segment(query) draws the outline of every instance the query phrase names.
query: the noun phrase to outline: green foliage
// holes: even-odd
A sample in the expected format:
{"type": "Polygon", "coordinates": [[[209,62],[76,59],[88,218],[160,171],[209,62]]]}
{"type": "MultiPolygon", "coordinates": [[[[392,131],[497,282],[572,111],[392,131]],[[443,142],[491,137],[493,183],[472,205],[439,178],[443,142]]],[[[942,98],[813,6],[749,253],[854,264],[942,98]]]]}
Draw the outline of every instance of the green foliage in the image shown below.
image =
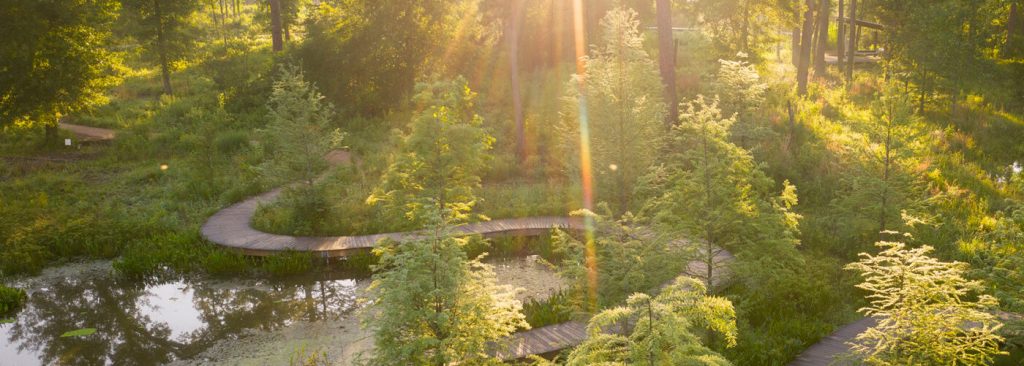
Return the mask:
{"type": "Polygon", "coordinates": [[[611,221],[606,205],[602,205],[606,212],[603,217],[582,209],[571,214],[578,216],[588,216],[594,219],[596,227],[592,247],[588,246],[588,238],[578,238],[565,231],[555,230],[552,236],[552,243],[564,256],[561,273],[569,280],[571,296],[578,309],[588,311],[619,304],[632,293],[653,291],[683,271],[689,248],[679,245],[680,241],[654,233],[637,225],[635,216],[627,215],[617,221],[611,221]],[[596,267],[596,288],[591,288],[591,269],[596,267]],[[592,292],[596,294],[596,305],[585,302],[592,292]],[[595,260],[591,267],[590,260],[595,260]]]}
{"type": "Polygon", "coordinates": [[[7,315],[22,307],[27,299],[27,295],[24,290],[0,285],[0,315],[7,315]]]}
{"type": "Polygon", "coordinates": [[[445,57],[445,43],[457,35],[455,29],[464,23],[451,11],[455,8],[452,2],[444,0],[403,0],[399,1],[362,1],[322,2],[306,23],[307,38],[298,52],[303,61],[304,68],[317,78],[317,83],[328,96],[349,112],[365,114],[379,113],[396,107],[395,101],[404,100],[413,89],[416,78],[433,57],[445,57]],[[342,74],[336,70],[347,70],[342,74]]]}
{"type": "Polygon", "coordinates": [[[0,127],[14,124],[55,126],[61,117],[83,110],[104,100],[103,91],[117,79],[112,76],[119,64],[119,58],[104,46],[110,36],[110,28],[119,7],[118,2],[105,0],[46,1],[30,0],[18,0],[5,3],[0,31],[7,36],[0,46],[0,107],[0,127]]]}
{"type": "Polygon", "coordinates": [[[582,60],[586,71],[585,75],[574,75],[567,88],[559,126],[562,144],[561,153],[570,177],[580,177],[580,171],[593,176],[597,190],[596,200],[611,202],[615,213],[622,214],[631,208],[631,191],[636,181],[650,166],[659,147],[666,109],[661,95],[662,85],[655,65],[643,47],[636,11],[619,8],[608,12],[601,22],[603,46],[594,46],[589,55],[582,60]],[[589,149],[590,166],[579,160],[581,149],[589,149]]]}
{"type": "Polygon", "coordinates": [[[506,286],[498,286],[492,268],[476,259],[468,260],[462,248],[469,239],[454,237],[447,227],[435,226],[429,230],[428,238],[406,243],[384,242],[374,250],[380,257],[370,290],[376,299],[369,308],[369,324],[375,331],[375,348],[370,365],[417,364],[444,365],[454,361],[471,364],[486,362],[492,358],[487,351],[487,344],[508,335],[518,328],[528,326],[521,312],[522,305],[514,297],[515,292],[506,286]]]}
{"type": "Polygon", "coordinates": [[[699,331],[703,330],[723,336],[728,346],[735,346],[737,333],[734,313],[731,302],[723,298],[706,295],[706,288],[699,280],[682,276],[666,287],[656,296],[639,293],[630,296],[625,306],[605,310],[593,317],[587,326],[588,338],[569,355],[566,365],[621,364],[641,364],[674,365],[692,364],[711,365],[732,365],[729,361],[703,345],[699,331]]]}
{"type": "Polygon", "coordinates": [[[909,249],[902,242],[879,242],[875,245],[882,250],[875,256],[862,252],[860,261],[848,265],[847,269],[859,271],[864,281],[856,287],[867,290],[869,305],[859,310],[862,314],[878,319],[878,324],[859,334],[851,345],[851,350],[870,365],[929,364],[979,365],[992,363],[993,356],[1000,354],[999,345],[1003,338],[995,334],[1002,326],[990,312],[999,305],[994,297],[980,293],[985,288],[981,282],[964,279],[968,264],[942,261],[927,255],[934,249],[928,246],[909,249]],[[977,295],[976,300],[967,296],[977,295]]]}
{"type": "Polygon", "coordinates": [[[460,77],[450,81],[437,81],[417,84],[417,93],[413,100],[419,112],[413,117],[399,152],[393,158],[378,187],[366,201],[371,204],[381,203],[393,218],[402,215],[417,227],[422,227],[430,217],[440,215],[446,224],[456,224],[466,222],[476,202],[474,190],[480,186],[480,174],[490,159],[488,153],[494,140],[481,126],[482,118],[475,113],[473,106],[474,93],[469,89],[464,79],[460,77]]]}
{"type": "Polygon", "coordinates": [[[200,4],[198,0],[124,0],[122,14],[127,25],[125,27],[146,49],[148,58],[154,61],[161,69],[164,84],[163,89],[164,94],[172,94],[170,74],[173,63],[181,59],[191,50],[196,40],[188,28],[192,25],[189,21],[188,17],[199,8],[200,4]]]}
{"type": "Polygon", "coordinates": [[[64,338],[71,337],[82,337],[91,335],[97,332],[97,328],[83,328],[63,333],[60,337],[64,338]]]}
{"type": "Polygon", "coordinates": [[[286,251],[282,253],[266,257],[263,261],[262,268],[271,275],[277,277],[297,275],[308,272],[313,266],[313,254],[309,252],[286,251]]]}
{"type": "Polygon", "coordinates": [[[329,128],[334,114],[333,107],[325,101],[315,87],[305,80],[302,72],[298,68],[285,66],[281,70],[268,102],[269,112],[269,122],[265,131],[267,140],[266,153],[272,156],[261,168],[264,175],[273,183],[279,184],[296,181],[311,185],[319,173],[327,164],[324,157],[333,146],[339,145],[343,136],[339,130],[329,128]]]}
{"type": "Polygon", "coordinates": [[[275,83],[269,102],[269,122],[264,132],[267,139],[264,153],[270,156],[260,167],[260,171],[269,182],[281,184],[297,181],[300,183],[286,187],[281,199],[285,206],[291,209],[293,216],[292,221],[309,225],[309,230],[302,230],[301,233],[310,233],[317,230],[327,205],[320,188],[315,183],[316,178],[327,165],[324,157],[332,147],[340,145],[343,135],[338,129],[331,129],[330,124],[334,114],[333,107],[325,102],[317,90],[303,78],[302,72],[293,67],[284,67],[275,83]]]}
{"type": "Polygon", "coordinates": [[[768,85],[762,82],[756,69],[743,58],[737,61],[719,60],[720,65],[717,77],[710,88],[719,96],[719,106],[723,115],[735,117],[736,122],[731,127],[730,135],[739,145],[750,149],[754,146],[762,144],[776,136],[765,122],[762,110],[765,102],[765,96],[768,85]]]}
{"type": "Polygon", "coordinates": [[[537,328],[549,325],[558,324],[572,320],[574,313],[574,309],[569,295],[565,292],[558,292],[543,300],[538,300],[531,298],[526,301],[523,305],[522,311],[526,321],[532,328],[537,328]]]}

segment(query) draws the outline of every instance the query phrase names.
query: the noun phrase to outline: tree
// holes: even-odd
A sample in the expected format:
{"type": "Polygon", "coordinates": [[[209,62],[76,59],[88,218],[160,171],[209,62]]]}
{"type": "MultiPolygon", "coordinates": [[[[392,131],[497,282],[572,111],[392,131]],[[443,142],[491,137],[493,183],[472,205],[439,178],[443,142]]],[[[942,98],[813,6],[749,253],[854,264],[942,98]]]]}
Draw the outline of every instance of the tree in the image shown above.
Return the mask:
{"type": "Polygon", "coordinates": [[[678,119],[678,101],[676,89],[675,63],[676,55],[676,49],[673,34],[671,13],[672,9],[670,0],[657,0],[657,24],[659,56],[659,63],[660,71],[665,90],[665,100],[668,106],[668,111],[666,115],[666,124],[669,129],[678,119]]]}
{"type": "Polygon", "coordinates": [[[859,310],[863,314],[877,319],[877,324],[858,335],[850,345],[853,352],[870,365],[939,364],[966,365],[991,364],[994,355],[1001,354],[998,347],[1003,338],[995,334],[1002,326],[990,312],[998,306],[998,300],[981,292],[985,287],[981,282],[968,280],[963,277],[969,266],[959,262],[944,262],[927,255],[934,249],[930,246],[908,249],[904,243],[883,241],[875,244],[881,250],[876,256],[861,252],[859,261],[846,265],[847,269],[859,272],[864,281],[856,286],[868,292],[869,305],[859,310]]]}
{"type": "Polygon", "coordinates": [[[719,60],[720,65],[717,76],[711,86],[711,90],[718,95],[722,115],[735,117],[736,122],[731,126],[730,135],[742,148],[751,149],[756,145],[769,139],[774,133],[763,119],[762,112],[768,87],[761,79],[756,69],[746,59],[741,58],[735,61],[725,60],[719,60]]]}
{"type": "Polygon", "coordinates": [[[155,53],[161,72],[164,94],[173,94],[172,84],[170,79],[171,63],[180,58],[189,47],[193,39],[185,34],[188,18],[199,6],[198,0],[124,0],[122,3],[127,14],[137,22],[136,36],[145,46],[150,53],[155,53]]]}
{"type": "Polygon", "coordinates": [[[441,80],[417,84],[417,93],[413,100],[418,111],[411,121],[408,134],[404,137],[400,153],[396,155],[382,178],[381,184],[367,200],[371,204],[381,203],[394,215],[403,214],[408,222],[419,227],[429,223],[430,217],[437,216],[443,218],[446,225],[466,222],[477,199],[473,192],[480,184],[480,174],[491,157],[487,154],[495,140],[482,127],[483,119],[475,113],[473,102],[476,95],[468,87],[464,79],[459,77],[453,80],[441,80]]]}
{"type": "Polygon", "coordinates": [[[584,209],[572,212],[571,216],[579,216],[593,220],[595,233],[592,241],[574,236],[563,230],[555,230],[551,238],[554,246],[564,257],[561,273],[569,282],[571,297],[582,311],[590,311],[619,304],[632,293],[654,291],[685,270],[686,261],[691,249],[684,240],[663,235],[638,225],[637,218],[628,213],[618,220],[613,219],[606,203],[598,204],[601,215],[584,209]]]}
{"type": "Polygon", "coordinates": [[[481,263],[480,259],[468,260],[463,249],[470,238],[456,238],[441,216],[433,216],[427,237],[418,241],[405,243],[385,242],[373,251],[379,256],[379,264],[373,267],[375,272],[370,290],[375,299],[368,309],[370,316],[368,323],[374,330],[375,349],[368,365],[447,365],[457,361],[461,364],[479,364],[487,361],[496,362],[488,352],[490,343],[497,341],[519,328],[529,328],[521,311],[521,303],[515,299],[515,292],[507,286],[498,286],[491,266],[481,263]]]}
{"type": "Polygon", "coordinates": [[[115,73],[119,63],[118,57],[103,46],[110,36],[110,28],[119,7],[116,1],[92,0],[62,1],[14,0],[4,4],[0,30],[6,39],[0,43],[0,127],[15,124],[47,127],[48,140],[52,143],[56,137],[56,125],[61,117],[80,111],[104,100],[103,92],[116,81],[115,73]]]}
{"type": "Polygon", "coordinates": [[[286,66],[281,69],[278,79],[274,83],[268,106],[269,111],[269,121],[265,131],[268,141],[266,149],[271,157],[260,166],[260,171],[267,180],[279,184],[296,181],[302,183],[288,187],[284,196],[294,210],[297,220],[309,224],[314,231],[319,222],[325,205],[321,194],[315,185],[315,180],[327,165],[325,155],[333,148],[340,145],[344,135],[337,129],[330,129],[335,110],[314,87],[304,79],[304,74],[296,67],[286,66]]]}
{"type": "Polygon", "coordinates": [[[519,57],[520,35],[527,4],[527,0],[493,0],[480,7],[494,10],[487,15],[502,23],[502,36],[507,52],[513,111],[513,116],[516,132],[516,154],[521,163],[526,158],[525,131],[524,116],[519,73],[519,57]]]}
{"type": "MultiPolygon", "coordinates": [[[[604,47],[593,47],[591,54],[581,60],[585,65],[585,75],[573,75],[564,100],[560,130],[566,137],[565,156],[578,157],[582,145],[574,143],[580,134],[582,120],[586,122],[590,140],[582,142],[590,148],[593,170],[599,199],[611,200],[614,213],[620,214],[629,210],[632,188],[638,177],[648,169],[658,148],[666,109],[658,91],[664,89],[654,64],[643,48],[636,11],[618,8],[608,12],[602,20],[604,47]],[[586,110],[580,111],[580,97],[586,99],[586,110]],[[584,79],[583,89],[577,88],[584,79]]],[[[569,170],[582,169],[578,162],[569,160],[566,165],[569,170]]]]}
{"type": "Polygon", "coordinates": [[[271,27],[272,39],[272,47],[273,51],[281,51],[283,47],[282,20],[281,9],[281,0],[268,0],[269,2],[271,27]]]}
{"type": "Polygon", "coordinates": [[[770,0],[697,0],[685,2],[686,6],[692,6],[691,13],[700,13],[699,21],[702,28],[711,34],[720,48],[727,50],[726,54],[734,54],[738,52],[745,52],[752,55],[756,55],[767,46],[777,42],[776,33],[779,27],[791,27],[798,23],[789,19],[791,14],[798,8],[799,2],[791,0],[782,1],[770,0]]]}
{"type": "Polygon", "coordinates": [[[725,337],[727,347],[735,346],[737,332],[733,308],[729,300],[707,295],[705,285],[697,280],[684,276],[676,279],[656,296],[636,293],[629,297],[626,305],[602,311],[590,320],[587,328],[588,338],[570,354],[566,364],[570,366],[602,364],[669,365],[730,365],[730,362],[702,344],[701,337],[694,332],[705,329],[713,331],[725,337]]]}
{"type": "Polygon", "coordinates": [[[700,95],[696,100],[687,103],[679,125],[670,134],[669,153],[644,179],[644,190],[652,193],[642,212],[649,214],[664,231],[676,233],[680,236],[699,239],[698,257],[704,265],[701,273],[693,274],[712,284],[720,282],[719,270],[723,265],[721,258],[724,249],[743,250],[777,240],[795,246],[795,225],[799,216],[789,211],[796,202],[795,188],[786,183],[781,198],[773,200],[768,195],[773,183],[755,164],[750,153],[729,142],[729,128],[734,122],[734,118],[722,118],[716,103],[709,103],[700,95]],[[766,229],[766,225],[772,225],[771,230],[766,229]]]}
{"type": "Polygon", "coordinates": [[[306,37],[299,51],[305,69],[317,78],[316,83],[326,95],[338,105],[344,105],[347,113],[378,114],[399,106],[396,102],[407,98],[414,88],[417,78],[431,61],[438,61],[438,70],[457,59],[445,56],[450,39],[455,38],[462,22],[452,20],[463,7],[457,7],[447,0],[395,0],[391,1],[363,1],[321,2],[306,23],[306,37]]]}
{"type": "Polygon", "coordinates": [[[831,7],[831,0],[821,0],[818,8],[816,41],[814,61],[815,59],[814,70],[815,78],[823,78],[826,73],[826,67],[825,52],[828,44],[829,34],[829,18],[831,15],[830,5],[831,7]]]}
{"type": "Polygon", "coordinates": [[[814,0],[806,0],[803,21],[797,68],[797,84],[798,82],[797,94],[803,96],[807,94],[807,86],[809,74],[809,69],[811,61],[812,40],[815,23],[814,18],[815,7],[814,0]]]}
{"type": "Polygon", "coordinates": [[[374,251],[380,258],[371,288],[376,300],[371,304],[369,324],[375,329],[375,349],[370,365],[412,364],[446,365],[456,361],[469,364],[491,361],[487,345],[511,333],[517,328],[528,328],[513,290],[496,285],[493,270],[478,259],[468,260],[463,247],[472,239],[455,237],[451,227],[464,222],[477,199],[473,191],[480,183],[479,172],[484,168],[493,139],[481,128],[482,118],[473,112],[473,95],[462,77],[451,81],[436,81],[418,84],[414,101],[419,111],[412,120],[401,150],[384,175],[381,185],[368,200],[371,204],[382,200],[391,211],[402,211],[407,219],[416,226],[427,228],[419,240],[405,243],[385,242],[374,251]]]}

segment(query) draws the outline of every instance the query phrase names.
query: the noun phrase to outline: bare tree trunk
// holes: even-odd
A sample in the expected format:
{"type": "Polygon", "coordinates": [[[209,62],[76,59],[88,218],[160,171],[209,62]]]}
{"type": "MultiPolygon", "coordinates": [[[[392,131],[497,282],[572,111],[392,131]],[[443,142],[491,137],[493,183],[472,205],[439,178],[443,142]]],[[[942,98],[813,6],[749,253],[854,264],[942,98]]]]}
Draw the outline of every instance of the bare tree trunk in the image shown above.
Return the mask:
{"type": "Polygon", "coordinates": [[[791,32],[792,36],[791,57],[791,61],[794,66],[798,66],[799,62],[801,33],[801,28],[794,28],[791,32]]]}
{"type": "Polygon", "coordinates": [[[1018,56],[1020,53],[1021,42],[1019,38],[1022,36],[1021,33],[1024,29],[1024,24],[1021,19],[1017,3],[1011,3],[1007,21],[1006,37],[1005,54],[1002,58],[1012,58],[1018,56]]]}
{"type": "Polygon", "coordinates": [[[828,45],[829,33],[829,17],[831,12],[830,9],[830,0],[821,0],[818,12],[818,38],[816,46],[814,72],[816,77],[824,77],[826,73],[825,51],[828,45]]]}
{"type": "Polygon", "coordinates": [[[519,54],[518,50],[522,18],[525,6],[523,0],[512,0],[511,16],[508,21],[505,32],[505,41],[508,48],[510,79],[516,131],[516,152],[520,162],[524,162],[527,156],[525,141],[525,125],[519,73],[519,54]]]}
{"type": "Polygon", "coordinates": [[[272,47],[273,51],[281,51],[283,48],[282,29],[281,14],[280,0],[269,0],[271,21],[272,43],[272,47]]]}
{"type": "Polygon", "coordinates": [[[837,39],[837,50],[836,54],[837,60],[836,64],[841,73],[843,69],[845,53],[844,54],[845,46],[845,29],[846,25],[843,21],[844,15],[844,0],[838,0],[837,39]]]}
{"type": "MultiPolygon", "coordinates": [[[[750,0],[744,0],[743,5],[743,18],[741,28],[741,50],[745,52],[749,52],[749,38],[750,16],[750,0]]],[[[664,1],[668,3],[666,6],[670,5],[670,1],[664,1]]],[[[659,0],[659,4],[663,1],[659,0]]],[[[668,9],[667,12],[671,12],[668,9]]],[[[660,4],[659,7],[660,10],[660,4]]]]}
{"type": "Polygon", "coordinates": [[[670,129],[678,120],[678,102],[676,90],[675,61],[675,45],[672,32],[671,9],[671,0],[657,0],[657,24],[659,51],[659,63],[661,75],[665,90],[665,101],[668,107],[668,112],[665,123],[670,129]]]}
{"type": "Polygon", "coordinates": [[[798,95],[802,96],[807,94],[807,86],[813,33],[814,23],[814,0],[806,0],[807,9],[805,10],[800,48],[800,53],[798,61],[797,71],[798,95]]]}
{"type": "Polygon", "coordinates": [[[172,95],[173,93],[170,77],[169,63],[166,48],[166,41],[164,31],[162,10],[160,6],[161,2],[160,0],[154,0],[154,15],[156,19],[157,33],[157,48],[161,70],[163,87],[163,94],[172,95]]]}
{"type": "Polygon", "coordinates": [[[846,87],[851,88],[853,81],[853,74],[855,58],[855,54],[857,49],[857,29],[856,20],[857,0],[850,0],[849,25],[848,34],[849,32],[849,42],[846,50],[847,54],[846,77],[847,82],[846,87]]]}

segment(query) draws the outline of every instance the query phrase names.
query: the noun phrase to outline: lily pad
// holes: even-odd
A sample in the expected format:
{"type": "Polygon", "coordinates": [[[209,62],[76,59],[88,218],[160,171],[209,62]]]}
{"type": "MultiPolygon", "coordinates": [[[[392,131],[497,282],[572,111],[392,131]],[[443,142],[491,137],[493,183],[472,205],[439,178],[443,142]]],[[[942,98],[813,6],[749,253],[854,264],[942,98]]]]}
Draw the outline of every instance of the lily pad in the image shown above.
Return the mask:
{"type": "Polygon", "coordinates": [[[96,333],[96,328],[84,328],[76,330],[67,332],[61,335],[61,337],[74,337],[87,336],[96,333]]]}

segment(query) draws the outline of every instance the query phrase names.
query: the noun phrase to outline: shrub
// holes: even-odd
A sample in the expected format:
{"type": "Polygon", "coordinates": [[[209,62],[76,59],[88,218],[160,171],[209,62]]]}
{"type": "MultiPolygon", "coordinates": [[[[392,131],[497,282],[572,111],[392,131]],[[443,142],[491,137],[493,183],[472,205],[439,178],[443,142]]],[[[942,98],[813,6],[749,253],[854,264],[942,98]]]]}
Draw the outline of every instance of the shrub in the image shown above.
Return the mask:
{"type": "Polygon", "coordinates": [[[261,268],[271,275],[276,276],[288,276],[300,274],[308,272],[313,266],[313,257],[311,252],[301,252],[288,250],[282,253],[270,256],[264,258],[261,268]]]}
{"type": "Polygon", "coordinates": [[[9,314],[23,306],[27,299],[27,295],[24,290],[8,287],[0,284],[0,315],[9,314]]]}
{"type": "Polygon", "coordinates": [[[249,146],[249,138],[245,132],[241,131],[228,131],[218,135],[215,139],[214,144],[219,152],[228,155],[233,154],[249,146]]]}
{"type": "Polygon", "coordinates": [[[531,327],[536,328],[566,322],[573,318],[574,308],[567,292],[558,292],[543,300],[538,300],[531,298],[524,302],[523,307],[523,313],[531,327]]]}

